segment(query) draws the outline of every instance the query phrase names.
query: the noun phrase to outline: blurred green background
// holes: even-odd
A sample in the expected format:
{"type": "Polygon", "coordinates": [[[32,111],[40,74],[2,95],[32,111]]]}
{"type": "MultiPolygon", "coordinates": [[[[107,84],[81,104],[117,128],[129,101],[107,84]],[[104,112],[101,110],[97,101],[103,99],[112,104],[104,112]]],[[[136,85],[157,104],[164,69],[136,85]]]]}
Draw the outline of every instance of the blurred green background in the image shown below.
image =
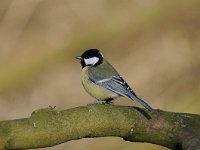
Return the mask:
{"type": "MultiPolygon", "coordinates": [[[[200,114],[200,0],[170,0],[166,1],[154,0],[126,0],[122,1],[112,0],[87,0],[83,1],[79,0],[74,1],[66,0],[0,0],[0,120],[14,119],[18,118],[29,117],[32,111],[37,109],[56,105],[58,109],[65,109],[85,105],[94,100],[84,90],[80,82],[81,68],[79,62],[73,58],[81,54],[85,49],[94,48],[100,49],[104,55],[115,67],[139,96],[146,101],[153,107],[169,111],[195,113],[200,114]]],[[[86,139],[68,142],[51,148],[45,148],[52,150],[61,150],[65,149],[76,150],[96,149],[106,150],[110,149],[121,150],[143,149],[156,150],[166,150],[165,148],[150,144],[126,142],[119,138],[113,137],[106,138],[86,139]]],[[[119,105],[135,105],[139,105],[125,98],[120,98],[114,102],[119,105]]]]}

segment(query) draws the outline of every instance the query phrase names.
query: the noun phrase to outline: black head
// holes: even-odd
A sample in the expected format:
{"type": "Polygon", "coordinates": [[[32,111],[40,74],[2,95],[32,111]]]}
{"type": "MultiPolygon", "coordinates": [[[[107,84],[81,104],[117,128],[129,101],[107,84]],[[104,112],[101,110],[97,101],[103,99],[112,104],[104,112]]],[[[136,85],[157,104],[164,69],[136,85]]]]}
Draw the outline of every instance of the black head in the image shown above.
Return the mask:
{"type": "Polygon", "coordinates": [[[86,50],[81,56],[75,57],[81,61],[82,68],[84,68],[86,66],[96,66],[100,65],[103,61],[103,57],[99,50],[97,49],[88,49],[90,50],[86,50]]]}

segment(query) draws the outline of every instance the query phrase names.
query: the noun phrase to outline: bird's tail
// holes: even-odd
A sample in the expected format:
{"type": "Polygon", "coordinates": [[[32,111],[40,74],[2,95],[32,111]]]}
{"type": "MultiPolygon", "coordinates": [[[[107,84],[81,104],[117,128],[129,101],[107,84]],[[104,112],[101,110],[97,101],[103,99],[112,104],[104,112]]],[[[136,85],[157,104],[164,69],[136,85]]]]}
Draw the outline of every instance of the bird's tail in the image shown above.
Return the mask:
{"type": "Polygon", "coordinates": [[[134,100],[141,104],[143,106],[148,110],[149,110],[151,113],[154,109],[151,107],[145,102],[141,99],[136,96],[136,95],[131,94],[128,96],[131,100],[135,101],[134,100]]]}

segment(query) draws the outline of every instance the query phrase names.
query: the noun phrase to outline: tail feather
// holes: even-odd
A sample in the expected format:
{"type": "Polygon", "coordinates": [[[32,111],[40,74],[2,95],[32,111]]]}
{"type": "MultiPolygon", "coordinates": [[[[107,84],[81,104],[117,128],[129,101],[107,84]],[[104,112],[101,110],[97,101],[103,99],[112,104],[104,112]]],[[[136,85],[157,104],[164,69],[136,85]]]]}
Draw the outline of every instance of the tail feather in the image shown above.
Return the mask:
{"type": "Polygon", "coordinates": [[[145,102],[141,99],[139,98],[135,95],[131,94],[130,96],[129,94],[129,98],[134,101],[134,100],[141,104],[141,105],[151,112],[151,111],[155,110],[151,107],[145,102]]]}

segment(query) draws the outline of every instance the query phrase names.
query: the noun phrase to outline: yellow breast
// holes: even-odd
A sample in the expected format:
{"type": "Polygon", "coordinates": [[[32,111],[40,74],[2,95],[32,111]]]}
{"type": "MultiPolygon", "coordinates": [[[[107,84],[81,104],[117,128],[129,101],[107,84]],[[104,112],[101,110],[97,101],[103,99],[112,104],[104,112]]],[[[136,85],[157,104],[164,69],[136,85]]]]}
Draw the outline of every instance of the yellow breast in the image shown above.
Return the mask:
{"type": "Polygon", "coordinates": [[[88,73],[88,67],[84,67],[82,71],[82,75],[81,77],[82,83],[84,87],[84,88],[90,95],[98,100],[107,100],[111,98],[113,98],[113,99],[119,96],[115,93],[105,88],[93,83],[94,82],[90,81],[88,75],[87,77],[88,73]]]}

